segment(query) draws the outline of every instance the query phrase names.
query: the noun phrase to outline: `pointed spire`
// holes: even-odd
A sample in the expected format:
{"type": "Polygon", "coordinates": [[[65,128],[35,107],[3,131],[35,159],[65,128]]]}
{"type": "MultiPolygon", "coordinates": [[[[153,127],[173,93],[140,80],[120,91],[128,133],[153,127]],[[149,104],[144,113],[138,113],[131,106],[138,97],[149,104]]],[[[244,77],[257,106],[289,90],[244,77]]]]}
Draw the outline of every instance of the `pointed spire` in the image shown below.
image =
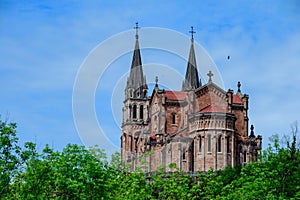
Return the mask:
{"type": "Polygon", "coordinates": [[[146,96],[147,91],[148,87],[147,86],[145,77],[143,74],[142,64],[140,51],[139,44],[138,30],[140,27],[138,26],[138,22],[136,22],[136,26],[133,28],[136,30],[135,41],[135,47],[134,49],[132,62],[131,66],[130,75],[128,79],[127,84],[126,91],[133,91],[131,92],[133,93],[128,96],[135,98],[145,98],[146,96]]]}
{"type": "Polygon", "coordinates": [[[194,47],[194,33],[196,33],[194,30],[193,25],[191,28],[190,34],[191,32],[191,43],[188,62],[186,73],[185,76],[185,81],[184,79],[182,90],[191,90],[196,89],[200,86],[198,72],[197,67],[195,54],[194,47]]]}
{"type": "Polygon", "coordinates": [[[142,65],[140,51],[139,45],[138,34],[138,30],[140,27],[138,26],[138,22],[136,22],[136,26],[134,28],[136,31],[135,39],[136,38],[134,51],[132,63],[131,68],[132,69],[136,67],[140,68],[141,71],[142,69],[142,65]]]}

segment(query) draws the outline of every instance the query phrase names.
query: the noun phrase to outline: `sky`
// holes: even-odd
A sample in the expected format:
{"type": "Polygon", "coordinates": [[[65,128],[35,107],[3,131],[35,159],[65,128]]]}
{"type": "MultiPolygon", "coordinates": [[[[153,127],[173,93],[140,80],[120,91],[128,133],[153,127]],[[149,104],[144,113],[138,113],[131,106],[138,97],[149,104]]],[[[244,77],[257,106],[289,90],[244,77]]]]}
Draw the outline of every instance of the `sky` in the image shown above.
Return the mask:
{"type": "MultiPolygon", "coordinates": [[[[189,37],[190,26],[194,26],[196,32],[195,39],[206,51],[214,62],[221,74],[225,89],[237,89],[237,82],[241,80],[243,93],[249,94],[249,122],[255,126],[255,133],[263,136],[263,148],[267,146],[269,137],[273,134],[290,134],[290,125],[299,120],[300,102],[300,4],[297,0],[284,1],[262,0],[244,1],[163,1],[76,1],[72,0],[60,1],[26,1],[0,0],[0,82],[1,86],[0,105],[1,119],[18,122],[18,134],[21,143],[28,141],[36,142],[39,151],[47,144],[56,149],[60,150],[69,143],[85,144],[76,124],[72,107],[74,88],[80,70],[89,56],[102,44],[120,34],[131,34],[132,51],[134,47],[134,24],[138,20],[140,27],[140,38],[143,38],[143,29],[150,27],[168,29],[189,37]]],[[[132,59],[132,52],[128,52],[119,56],[111,63],[97,83],[94,99],[95,114],[103,132],[115,149],[119,149],[119,139],[121,134],[122,104],[122,94],[116,96],[115,87],[124,90],[124,85],[132,59]]],[[[153,85],[156,69],[170,69],[176,72],[175,77],[184,76],[186,64],[185,60],[159,50],[144,49],[141,54],[148,83],[153,85]],[[151,68],[151,63],[155,63],[158,68],[151,68]]],[[[106,47],[106,52],[110,52],[122,44],[114,43],[106,47]]],[[[161,81],[172,78],[163,75],[169,71],[160,72],[161,81]]],[[[178,81],[172,89],[180,89],[182,80],[178,81]]],[[[86,129],[87,135],[93,131],[93,127],[86,129]]],[[[202,80],[206,81],[206,74],[201,74],[202,80]]],[[[110,152],[110,147],[102,146],[106,151],[110,152]]],[[[87,124],[90,120],[88,115],[84,120],[87,124]]],[[[201,60],[197,60],[199,68],[201,60]]],[[[144,47],[142,41],[139,46],[144,47]]]]}

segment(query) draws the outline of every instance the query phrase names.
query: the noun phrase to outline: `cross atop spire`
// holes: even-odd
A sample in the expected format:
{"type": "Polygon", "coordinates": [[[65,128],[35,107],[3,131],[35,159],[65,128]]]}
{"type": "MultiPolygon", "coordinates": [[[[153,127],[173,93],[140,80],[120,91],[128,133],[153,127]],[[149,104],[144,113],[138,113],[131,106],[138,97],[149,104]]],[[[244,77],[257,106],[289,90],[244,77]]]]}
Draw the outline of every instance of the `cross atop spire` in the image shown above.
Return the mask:
{"type": "Polygon", "coordinates": [[[191,31],[189,31],[191,34],[191,42],[189,56],[187,68],[185,76],[185,80],[183,82],[182,90],[185,91],[195,90],[196,89],[200,87],[201,85],[199,81],[198,71],[197,68],[195,52],[194,47],[194,33],[196,33],[194,30],[193,26],[191,26],[191,31]]]}
{"type": "Polygon", "coordinates": [[[134,23],[136,24],[134,28],[136,31],[136,39],[138,39],[138,29],[140,29],[139,25],[138,27],[138,22],[134,23]]]}
{"type": "Polygon", "coordinates": [[[191,27],[191,31],[188,32],[191,33],[191,38],[193,41],[194,37],[194,33],[197,33],[194,31],[194,27],[192,25],[191,27]]]}
{"type": "Polygon", "coordinates": [[[148,87],[146,83],[146,78],[143,73],[142,63],[140,50],[139,46],[138,35],[138,30],[140,27],[138,26],[138,22],[136,22],[135,25],[134,30],[135,28],[136,32],[135,38],[136,36],[135,44],[132,61],[130,72],[130,76],[128,77],[126,89],[127,95],[128,93],[127,97],[132,98],[146,98],[147,91],[148,87]]]}

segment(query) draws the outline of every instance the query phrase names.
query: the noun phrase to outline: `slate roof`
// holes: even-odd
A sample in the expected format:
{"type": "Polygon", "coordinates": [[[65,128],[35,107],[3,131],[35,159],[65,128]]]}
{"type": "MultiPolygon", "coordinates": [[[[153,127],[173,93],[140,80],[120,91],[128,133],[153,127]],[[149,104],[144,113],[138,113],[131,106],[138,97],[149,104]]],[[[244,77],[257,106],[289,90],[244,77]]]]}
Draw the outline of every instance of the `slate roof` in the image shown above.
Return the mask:
{"type": "Polygon", "coordinates": [[[141,95],[139,96],[142,98],[144,98],[143,89],[147,89],[148,87],[146,83],[146,79],[143,73],[141,57],[140,49],[139,46],[138,35],[136,35],[135,47],[134,49],[132,62],[131,66],[130,75],[127,81],[127,85],[126,88],[132,88],[134,91],[134,96],[132,97],[136,98],[137,97],[137,93],[138,91],[141,95]]]}
{"type": "Polygon", "coordinates": [[[190,49],[188,63],[186,72],[185,77],[185,81],[184,79],[182,90],[184,91],[188,90],[200,88],[198,87],[201,86],[199,82],[199,79],[197,67],[195,54],[194,47],[194,41],[192,37],[191,42],[191,44],[190,49]]]}

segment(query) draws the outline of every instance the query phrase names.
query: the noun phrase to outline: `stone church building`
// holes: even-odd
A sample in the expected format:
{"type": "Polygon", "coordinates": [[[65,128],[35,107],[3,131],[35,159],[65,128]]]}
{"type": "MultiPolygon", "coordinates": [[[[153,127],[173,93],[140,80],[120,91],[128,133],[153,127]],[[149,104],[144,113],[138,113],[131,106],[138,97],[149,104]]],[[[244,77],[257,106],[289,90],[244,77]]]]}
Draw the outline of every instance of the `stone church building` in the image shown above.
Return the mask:
{"type": "MultiPolygon", "coordinates": [[[[261,149],[262,137],[254,134],[254,128],[251,124],[249,135],[248,103],[249,96],[242,93],[240,81],[238,83],[236,92],[230,89],[225,91],[213,82],[213,75],[211,71],[208,72],[208,82],[202,85],[199,79],[194,48],[193,30],[191,40],[189,56],[186,71],[185,78],[182,83],[182,91],[173,91],[160,89],[158,85],[158,78],[156,78],[156,84],[152,92],[152,94],[148,95],[148,88],[145,75],[143,73],[142,60],[140,52],[138,34],[138,27],[136,27],[136,36],[135,45],[130,72],[125,90],[125,99],[123,103],[123,114],[121,144],[121,157],[124,162],[130,165],[132,171],[138,168],[150,173],[162,167],[165,171],[173,171],[174,169],[169,168],[169,164],[175,164],[178,169],[185,171],[208,171],[211,167],[215,170],[223,169],[227,166],[233,166],[250,162],[257,161],[261,149]]],[[[182,80],[178,80],[179,84],[182,80]]]]}

